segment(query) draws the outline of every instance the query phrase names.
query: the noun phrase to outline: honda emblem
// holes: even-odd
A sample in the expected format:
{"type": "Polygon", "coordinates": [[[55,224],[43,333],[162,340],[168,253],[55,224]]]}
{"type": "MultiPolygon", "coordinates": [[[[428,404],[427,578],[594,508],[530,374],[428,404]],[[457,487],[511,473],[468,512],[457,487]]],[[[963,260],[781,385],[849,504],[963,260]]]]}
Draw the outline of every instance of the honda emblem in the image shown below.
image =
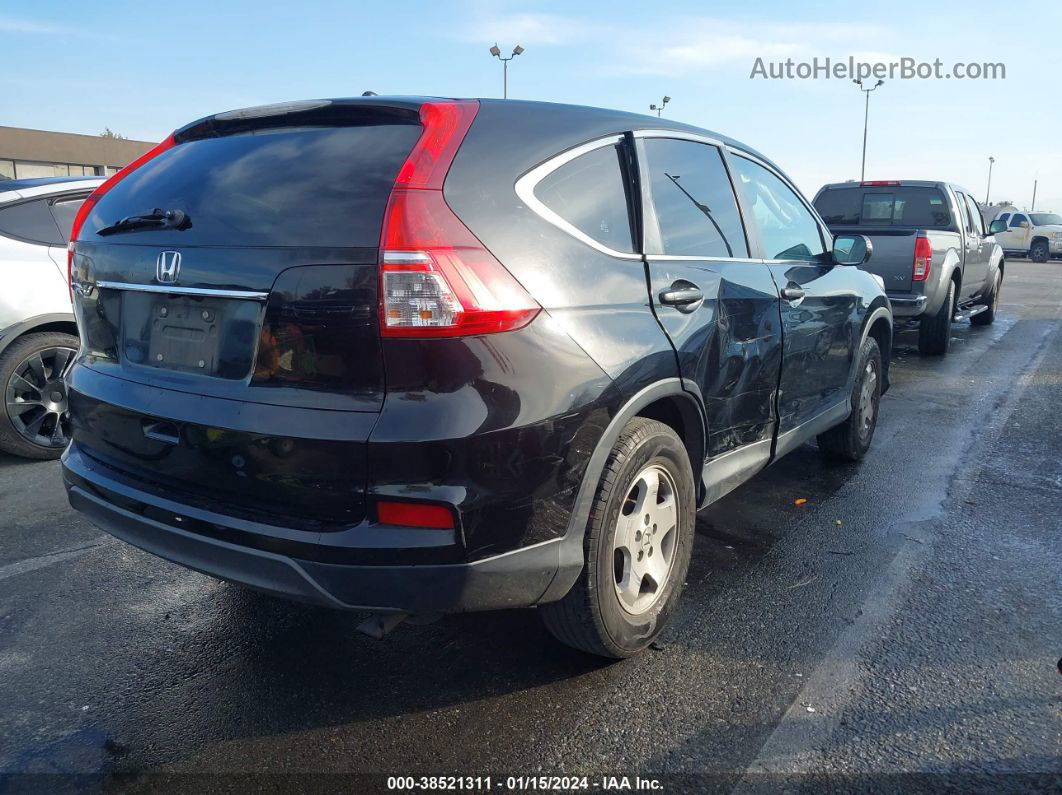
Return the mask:
{"type": "Polygon", "coordinates": [[[181,253],[177,251],[163,251],[158,256],[156,264],[156,278],[159,283],[175,283],[178,278],[181,262],[181,253]]]}

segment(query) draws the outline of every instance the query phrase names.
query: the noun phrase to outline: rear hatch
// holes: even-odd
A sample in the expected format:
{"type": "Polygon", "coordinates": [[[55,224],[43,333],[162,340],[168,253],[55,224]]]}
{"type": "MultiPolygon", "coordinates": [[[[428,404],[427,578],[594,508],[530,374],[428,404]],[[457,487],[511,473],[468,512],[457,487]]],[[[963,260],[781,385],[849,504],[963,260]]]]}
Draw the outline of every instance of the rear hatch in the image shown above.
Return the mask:
{"type": "Polygon", "coordinates": [[[911,290],[915,243],[918,231],[927,229],[948,230],[952,228],[951,214],[945,194],[938,187],[891,184],[856,184],[828,186],[815,199],[815,207],[834,234],[863,234],[873,242],[873,255],[863,268],[882,277],[888,292],[906,292],[911,290]]]}
{"type": "Polygon", "coordinates": [[[185,491],[254,511],[293,513],[323,523],[350,524],[364,517],[365,435],[351,428],[372,428],[366,417],[381,410],[384,392],[378,317],[378,247],[383,216],[396,175],[421,133],[416,106],[326,101],[222,114],[191,125],[173,135],[173,143],[113,185],[94,203],[77,235],[72,264],[75,305],[84,342],[71,394],[75,443],[85,453],[115,469],[172,491],[185,491]],[[187,400],[148,400],[158,388],[187,400]],[[98,387],[112,378],[130,384],[126,390],[98,387]],[[207,421],[214,407],[218,426],[207,421]]]}

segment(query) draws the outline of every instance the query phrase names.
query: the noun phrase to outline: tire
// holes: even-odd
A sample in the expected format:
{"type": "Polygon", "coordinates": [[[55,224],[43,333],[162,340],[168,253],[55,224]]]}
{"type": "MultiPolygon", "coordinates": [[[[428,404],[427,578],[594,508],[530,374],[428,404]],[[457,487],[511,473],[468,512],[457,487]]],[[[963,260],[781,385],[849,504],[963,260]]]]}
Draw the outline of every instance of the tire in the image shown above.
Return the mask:
{"type": "Polygon", "coordinates": [[[629,657],[646,648],[662,631],[680,599],[693,545],[696,506],[693,472],[685,446],[669,425],[636,416],[625,426],[610,454],[597,487],[584,538],[585,565],[575,585],[560,601],[540,606],[539,612],[547,629],[562,643],[595,655],[617,659],[629,657]],[[651,506],[643,504],[657,496],[651,506]],[[665,531],[663,524],[674,525],[665,531]]]}
{"type": "Polygon", "coordinates": [[[1002,272],[997,272],[995,282],[991,294],[987,300],[987,309],[971,317],[970,321],[972,325],[985,326],[989,325],[993,323],[997,312],[999,295],[1001,291],[1002,277],[1002,272]]]}
{"type": "Polygon", "coordinates": [[[0,358],[0,390],[4,398],[4,409],[0,414],[0,450],[23,457],[42,460],[59,458],[69,441],[65,385],[62,380],[65,370],[79,346],[78,338],[63,332],[28,333],[11,344],[0,358]]]}
{"type": "Polygon", "coordinates": [[[918,342],[919,352],[924,355],[943,355],[947,353],[950,347],[951,333],[955,304],[955,296],[956,288],[955,283],[952,279],[949,284],[945,300],[936,314],[932,316],[924,316],[920,321],[918,342]]]}
{"type": "Polygon", "coordinates": [[[857,367],[857,376],[853,387],[851,413],[845,421],[819,435],[817,441],[821,453],[829,459],[859,462],[870,448],[877,422],[882,384],[882,361],[879,345],[874,338],[868,337],[861,346],[857,367]]]}
{"type": "Polygon", "coordinates": [[[1043,240],[1038,240],[1033,243],[1029,253],[1030,258],[1033,262],[1044,263],[1048,261],[1049,257],[1049,247],[1047,241],[1043,240]]]}

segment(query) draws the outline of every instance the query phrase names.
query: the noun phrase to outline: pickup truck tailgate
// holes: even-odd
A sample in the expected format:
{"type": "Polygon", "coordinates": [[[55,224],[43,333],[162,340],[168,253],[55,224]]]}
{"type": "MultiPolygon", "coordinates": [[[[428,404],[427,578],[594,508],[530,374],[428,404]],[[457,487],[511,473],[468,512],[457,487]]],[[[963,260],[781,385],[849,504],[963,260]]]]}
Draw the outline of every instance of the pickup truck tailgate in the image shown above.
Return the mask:
{"type": "Polygon", "coordinates": [[[903,292],[911,289],[915,240],[918,233],[916,229],[877,229],[865,226],[853,226],[851,227],[830,227],[834,234],[862,234],[871,240],[873,247],[873,254],[869,261],[861,267],[882,277],[887,292],[903,292]]]}

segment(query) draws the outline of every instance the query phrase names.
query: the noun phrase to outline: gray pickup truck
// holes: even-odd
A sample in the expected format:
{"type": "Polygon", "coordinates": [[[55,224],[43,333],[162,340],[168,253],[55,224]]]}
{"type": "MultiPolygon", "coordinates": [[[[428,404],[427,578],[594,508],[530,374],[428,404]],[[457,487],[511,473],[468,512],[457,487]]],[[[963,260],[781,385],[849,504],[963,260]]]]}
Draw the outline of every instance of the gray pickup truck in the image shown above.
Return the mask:
{"type": "Polygon", "coordinates": [[[897,321],[919,322],[919,351],[928,355],[943,355],[949,350],[952,320],[967,318],[976,325],[988,325],[994,321],[1004,272],[1004,254],[993,236],[1005,227],[995,220],[987,231],[977,204],[966,189],[944,182],[901,180],[826,184],[813,199],[816,208],[834,235],[861,234],[869,238],[873,246],[873,258],[863,267],[882,278],[897,321]]]}

